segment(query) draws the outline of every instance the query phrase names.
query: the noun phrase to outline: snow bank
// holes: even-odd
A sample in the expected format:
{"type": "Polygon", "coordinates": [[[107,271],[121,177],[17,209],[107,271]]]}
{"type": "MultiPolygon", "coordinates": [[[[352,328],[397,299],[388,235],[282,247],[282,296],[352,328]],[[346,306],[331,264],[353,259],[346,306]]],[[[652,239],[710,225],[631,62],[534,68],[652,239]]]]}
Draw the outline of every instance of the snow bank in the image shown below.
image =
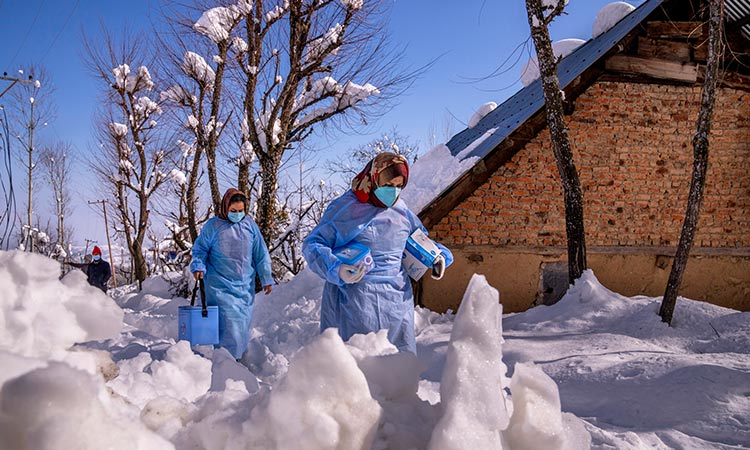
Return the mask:
{"type": "Polygon", "coordinates": [[[166,357],[162,360],[153,360],[151,355],[145,351],[134,358],[118,362],[121,374],[107,385],[116,392],[142,408],[150,401],[158,397],[165,396],[188,402],[192,402],[207,392],[211,386],[212,374],[212,365],[211,361],[193,353],[189,341],[180,341],[166,350],[166,357]]]}
{"type": "Polygon", "coordinates": [[[499,302],[499,292],[489,285],[484,276],[475,274],[470,281],[457,314],[451,335],[440,389],[442,402],[443,415],[433,431],[429,450],[467,449],[503,449],[501,431],[508,426],[509,418],[503,390],[506,368],[502,360],[502,307],[499,302]]]}
{"type": "MultiPolygon", "coordinates": [[[[555,56],[559,58],[563,58],[574,52],[576,49],[585,43],[585,41],[580,39],[571,38],[557,41],[552,44],[552,49],[555,56]]],[[[540,77],[540,72],[538,59],[535,55],[525,64],[521,71],[521,83],[525,86],[527,86],[540,77]]]]}
{"type": "Polygon", "coordinates": [[[0,392],[0,447],[4,450],[48,450],[67,449],[96,450],[104,448],[115,450],[161,450],[174,449],[173,445],[149,430],[138,421],[127,417],[125,405],[117,405],[107,392],[101,379],[61,363],[51,363],[49,367],[37,369],[6,383],[0,392]]]}
{"type": "Polygon", "coordinates": [[[505,433],[509,447],[514,450],[578,450],[591,448],[591,437],[579,420],[570,414],[561,414],[560,398],[557,385],[542,369],[531,364],[516,364],[510,386],[514,408],[509,427],[505,433]]]}
{"type": "Polygon", "coordinates": [[[99,290],[89,285],[82,271],[71,271],[61,282],[59,278],[61,269],[56,261],[37,254],[11,251],[0,253],[0,284],[3,288],[3,294],[0,298],[0,349],[22,356],[49,359],[62,359],[73,344],[93,340],[99,340],[117,337],[122,327],[123,312],[112,300],[99,290]]]}
{"type": "Polygon", "coordinates": [[[454,158],[447,146],[440,144],[419,158],[410,168],[409,184],[402,192],[400,198],[404,200],[412,211],[418,213],[431,201],[459,177],[473,166],[479,158],[473,157],[462,160],[454,158]]]}
{"type": "Polygon", "coordinates": [[[604,33],[616,25],[621,20],[633,11],[635,10],[635,7],[625,2],[613,2],[600,9],[597,14],[592,27],[592,37],[595,38],[604,33]]]}
{"type": "Polygon", "coordinates": [[[252,448],[277,449],[315,449],[366,450],[371,448],[382,410],[378,403],[372,398],[364,375],[349,352],[335,329],[328,329],[300,351],[292,360],[287,375],[271,392],[266,402],[253,409],[250,420],[243,425],[243,438],[247,440],[241,444],[239,439],[230,444],[229,449],[252,448]]]}

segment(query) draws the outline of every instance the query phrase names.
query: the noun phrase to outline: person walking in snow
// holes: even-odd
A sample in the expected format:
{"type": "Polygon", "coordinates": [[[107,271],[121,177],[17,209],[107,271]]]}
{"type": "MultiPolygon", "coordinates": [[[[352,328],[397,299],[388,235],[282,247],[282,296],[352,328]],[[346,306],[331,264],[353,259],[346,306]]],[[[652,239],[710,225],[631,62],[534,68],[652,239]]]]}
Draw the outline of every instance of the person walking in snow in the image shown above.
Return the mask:
{"type": "Polygon", "coordinates": [[[271,268],[271,258],[258,226],[246,213],[247,206],[247,198],[240,190],[232,188],[224,194],[220,212],[205,223],[192,248],[192,261],[190,267],[195,279],[205,279],[207,305],[219,306],[219,346],[225,348],[239,361],[248,346],[255,294],[255,277],[257,273],[266,296],[272,291],[273,280],[271,268]]]}
{"type": "MultiPolygon", "coordinates": [[[[427,232],[420,220],[398,196],[408,182],[409,170],[406,159],[393,153],[383,152],[374,157],[353,180],[351,189],[330,203],[319,223],[303,242],[303,253],[311,270],[326,281],[321,306],[321,331],[331,327],[337,328],[342,339],[347,340],[353,335],[387,329],[389,341],[403,351],[416,353],[413,294],[410,279],[402,267],[402,257],[408,237],[418,229],[427,232]],[[355,267],[341,262],[334,254],[334,249],[357,243],[369,247],[375,266],[367,274],[364,267],[355,267]]],[[[441,271],[452,263],[454,255],[445,247],[437,243],[443,254],[435,261],[435,270],[441,271]]]]}
{"type": "Polygon", "coordinates": [[[111,271],[110,264],[101,258],[102,251],[98,246],[94,246],[92,253],[92,260],[86,267],[85,271],[87,275],[87,280],[89,284],[100,289],[106,293],[107,291],[107,283],[111,277],[111,271]]]}

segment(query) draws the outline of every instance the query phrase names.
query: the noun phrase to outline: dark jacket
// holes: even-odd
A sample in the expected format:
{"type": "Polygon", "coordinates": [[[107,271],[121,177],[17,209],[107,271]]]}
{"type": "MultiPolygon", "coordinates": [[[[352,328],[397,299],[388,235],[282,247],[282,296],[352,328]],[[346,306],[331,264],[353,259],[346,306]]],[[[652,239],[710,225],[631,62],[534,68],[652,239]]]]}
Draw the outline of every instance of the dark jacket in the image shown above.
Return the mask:
{"type": "Polygon", "coordinates": [[[107,283],[111,276],[110,264],[103,260],[97,261],[99,262],[93,261],[86,267],[87,280],[90,285],[97,287],[106,293],[107,289],[107,283]]]}

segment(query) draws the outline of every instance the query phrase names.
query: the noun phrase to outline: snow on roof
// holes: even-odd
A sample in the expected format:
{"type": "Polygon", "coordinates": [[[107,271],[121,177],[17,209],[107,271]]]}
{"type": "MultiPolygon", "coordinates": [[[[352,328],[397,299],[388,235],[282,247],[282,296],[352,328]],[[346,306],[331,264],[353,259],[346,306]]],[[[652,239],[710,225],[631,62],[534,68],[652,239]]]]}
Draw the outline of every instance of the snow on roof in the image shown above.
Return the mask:
{"type": "MultiPolygon", "coordinates": [[[[457,155],[491,128],[498,128],[493,134],[473,150],[467,157],[479,156],[484,157],[500,143],[544,106],[544,101],[540,81],[537,79],[504,102],[482,119],[475,127],[466,129],[452,137],[447,145],[453,155],[457,155]]],[[[564,88],[614,46],[651,13],[662,4],[663,0],[648,0],[602,35],[588,41],[569,56],[561,61],[558,67],[558,74],[561,88],[564,88]]]]}
{"type": "Polygon", "coordinates": [[[610,29],[622,19],[632,12],[636,8],[625,2],[614,2],[603,7],[597,14],[592,29],[592,37],[597,37],[610,29]]]}
{"type": "MultiPolygon", "coordinates": [[[[538,77],[499,106],[486,113],[476,124],[471,123],[466,129],[455,135],[443,146],[436,147],[414,164],[409,185],[404,190],[402,197],[414,212],[420,212],[447,190],[457,180],[523,124],[544,107],[543,91],[538,77]],[[425,175],[425,179],[420,175],[423,171],[425,175]],[[450,152],[445,154],[444,147],[450,152]],[[433,157],[436,162],[429,162],[433,157]],[[431,170],[423,170],[426,166],[431,170]]],[[[662,4],[663,0],[648,0],[604,33],[576,47],[570,55],[562,60],[558,66],[558,74],[561,90],[565,87],[611,49],[658,7],[662,4]]]]}
{"type": "MultiPolygon", "coordinates": [[[[580,39],[571,38],[557,41],[552,44],[552,49],[555,56],[564,58],[571,54],[579,47],[587,42],[580,39]]],[[[540,77],[538,58],[533,55],[521,70],[521,81],[524,86],[527,86],[540,77]]]]}

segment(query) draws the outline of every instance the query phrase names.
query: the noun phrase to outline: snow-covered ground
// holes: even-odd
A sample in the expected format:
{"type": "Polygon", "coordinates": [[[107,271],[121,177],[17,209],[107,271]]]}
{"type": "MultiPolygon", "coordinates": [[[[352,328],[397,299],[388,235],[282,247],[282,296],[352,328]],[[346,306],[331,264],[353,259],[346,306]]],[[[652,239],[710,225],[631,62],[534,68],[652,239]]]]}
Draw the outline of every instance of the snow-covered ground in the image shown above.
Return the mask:
{"type": "Polygon", "coordinates": [[[252,340],[241,365],[224,350],[175,343],[177,306],[187,303],[170,292],[181,275],[148,279],[141,293],[128,286],[114,291],[110,299],[88,285],[76,271],[58,281],[59,269],[50,259],[18,252],[0,253],[0,449],[246,449],[583,449],[664,449],[748,448],[750,439],[750,314],[680,298],[671,329],[656,316],[659,298],[626,298],[604,288],[589,270],[557,305],[538,307],[524,313],[502,316],[497,292],[480,276],[473,277],[458,314],[438,314],[418,307],[416,314],[418,356],[397,353],[381,333],[355,337],[346,344],[334,332],[318,333],[318,313],[322,282],[306,270],[268,296],[257,296],[252,340]]]}

